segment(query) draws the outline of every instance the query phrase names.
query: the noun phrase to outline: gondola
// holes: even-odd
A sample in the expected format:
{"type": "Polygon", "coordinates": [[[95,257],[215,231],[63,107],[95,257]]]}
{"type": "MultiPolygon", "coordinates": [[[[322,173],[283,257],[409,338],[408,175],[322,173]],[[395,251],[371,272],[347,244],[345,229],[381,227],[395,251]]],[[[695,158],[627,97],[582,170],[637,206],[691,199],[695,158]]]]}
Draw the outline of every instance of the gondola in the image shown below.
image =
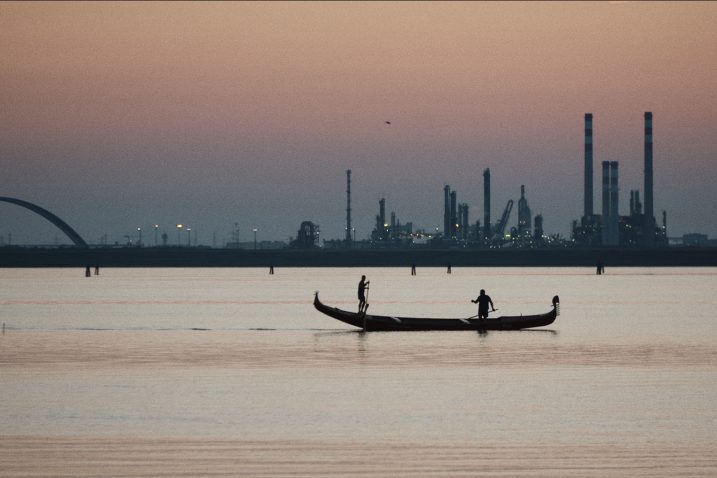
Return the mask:
{"type": "Polygon", "coordinates": [[[419,318],[375,315],[365,313],[351,312],[328,306],[321,302],[316,291],[314,302],[315,308],[320,312],[347,324],[368,331],[417,331],[440,330],[476,330],[480,331],[495,330],[517,330],[529,328],[542,327],[552,324],[559,314],[559,299],[557,295],[552,298],[553,309],[547,313],[534,315],[506,316],[481,320],[474,318],[419,318]]]}

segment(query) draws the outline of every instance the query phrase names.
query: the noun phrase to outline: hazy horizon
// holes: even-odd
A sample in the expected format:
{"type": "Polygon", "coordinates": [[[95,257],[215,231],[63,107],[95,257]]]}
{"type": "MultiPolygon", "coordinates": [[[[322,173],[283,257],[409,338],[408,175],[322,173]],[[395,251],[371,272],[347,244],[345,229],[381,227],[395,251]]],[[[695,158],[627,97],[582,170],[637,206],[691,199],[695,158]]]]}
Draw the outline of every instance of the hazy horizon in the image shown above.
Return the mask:
{"type": "MultiPolygon", "coordinates": [[[[241,241],[264,240],[288,240],[306,219],[321,225],[321,239],[343,239],[346,213],[346,169],[352,169],[352,221],[359,241],[370,235],[381,197],[400,220],[430,231],[443,225],[443,186],[448,184],[470,208],[470,222],[483,221],[483,169],[491,168],[493,222],[498,219],[509,198],[517,202],[523,184],[533,215],[543,214],[545,231],[569,237],[571,221],[581,218],[583,206],[583,116],[594,114],[594,212],[600,213],[600,161],[620,162],[620,214],[628,213],[630,190],[638,189],[643,198],[643,114],[654,113],[654,210],[659,224],[666,209],[669,237],[697,231],[717,237],[717,161],[717,96],[713,72],[717,71],[717,2],[626,2],[330,3],[238,2],[164,3],[4,2],[0,4],[1,73],[0,195],[31,201],[63,218],[90,243],[123,242],[142,228],[144,243],[154,244],[154,223],[176,244],[178,222],[193,228],[200,243],[223,245],[238,223],[241,241]]],[[[48,222],[19,207],[0,202],[0,238],[18,243],[70,242],[48,222]]],[[[510,225],[518,222],[514,207],[510,225]]]]}

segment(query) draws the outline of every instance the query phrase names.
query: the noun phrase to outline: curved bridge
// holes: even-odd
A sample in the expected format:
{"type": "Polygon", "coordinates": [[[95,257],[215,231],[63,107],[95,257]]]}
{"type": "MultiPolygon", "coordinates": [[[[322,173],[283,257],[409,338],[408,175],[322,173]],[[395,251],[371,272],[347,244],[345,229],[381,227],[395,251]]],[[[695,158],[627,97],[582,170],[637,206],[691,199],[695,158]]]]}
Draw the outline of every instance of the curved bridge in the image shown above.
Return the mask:
{"type": "Polygon", "coordinates": [[[89,246],[80,235],[66,223],[61,219],[47,210],[36,205],[22,200],[8,197],[0,197],[0,202],[5,202],[17,205],[33,211],[49,221],[56,226],[71,239],[76,246],[85,248],[89,246]]]}

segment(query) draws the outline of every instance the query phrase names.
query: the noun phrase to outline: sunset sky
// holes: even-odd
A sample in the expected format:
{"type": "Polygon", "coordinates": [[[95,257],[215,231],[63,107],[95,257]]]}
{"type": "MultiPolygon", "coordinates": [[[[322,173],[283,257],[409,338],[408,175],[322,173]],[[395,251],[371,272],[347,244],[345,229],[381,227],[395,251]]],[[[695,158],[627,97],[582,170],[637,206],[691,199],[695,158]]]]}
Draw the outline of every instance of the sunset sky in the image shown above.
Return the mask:
{"type": "MultiPolygon", "coordinates": [[[[498,219],[508,199],[518,200],[522,183],[533,214],[543,214],[546,232],[569,236],[571,221],[581,216],[583,205],[583,116],[594,114],[594,205],[600,213],[600,161],[608,160],[620,163],[620,214],[628,214],[630,189],[643,190],[643,114],[654,112],[654,210],[660,223],[666,209],[670,238],[694,231],[717,235],[717,3],[662,2],[290,3],[4,2],[0,4],[0,194],[36,203],[63,218],[90,243],[124,241],[142,227],[144,243],[154,244],[153,225],[158,223],[176,245],[176,223],[192,226],[200,243],[222,245],[238,223],[241,241],[252,241],[254,227],[260,240],[288,240],[306,219],[321,225],[321,239],[344,238],[346,169],[352,169],[352,208],[357,240],[369,236],[381,197],[400,220],[431,231],[443,225],[443,188],[447,183],[470,208],[470,221],[483,220],[483,169],[492,169],[492,218],[498,219]]],[[[0,236],[15,243],[69,243],[51,224],[16,206],[0,203],[0,236]]],[[[518,221],[515,207],[510,225],[518,221]]]]}

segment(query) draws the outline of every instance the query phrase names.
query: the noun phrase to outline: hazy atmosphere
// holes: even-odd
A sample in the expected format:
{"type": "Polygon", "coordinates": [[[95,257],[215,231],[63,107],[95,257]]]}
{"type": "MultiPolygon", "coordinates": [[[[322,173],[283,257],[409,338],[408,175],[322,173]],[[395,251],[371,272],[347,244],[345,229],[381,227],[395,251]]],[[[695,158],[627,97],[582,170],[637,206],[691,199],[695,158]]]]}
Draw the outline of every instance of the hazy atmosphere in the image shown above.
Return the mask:
{"type": "MultiPolygon", "coordinates": [[[[620,162],[620,213],[628,211],[630,189],[643,190],[643,114],[654,113],[654,204],[658,222],[666,209],[669,237],[697,231],[717,237],[717,88],[717,2],[442,3],[144,3],[4,2],[0,4],[0,195],[31,201],[59,215],[90,243],[124,243],[142,228],[145,242],[152,244],[155,223],[176,244],[178,222],[192,228],[198,243],[221,246],[238,226],[241,241],[252,241],[254,227],[260,240],[289,240],[304,219],[320,224],[322,239],[343,239],[346,213],[346,169],[352,169],[352,214],[357,240],[369,236],[381,197],[400,220],[431,231],[443,225],[443,186],[448,184],[470,208],[470,222],[483,218],[482,171],[491,168],[493,189],[492,214],[497,218],[509,199],[518,200],[522,183],[534,214],[543,214],[546,233],[569,235],[571,221],[583,215],[583,114],[594,114],[595,204],[599,214],[600,161],[620,162]]],[[[67,239],[49,223],[19,207],[4,203],[0,205],[0,234],[4,243],[67,243],[67,239]]]]}

